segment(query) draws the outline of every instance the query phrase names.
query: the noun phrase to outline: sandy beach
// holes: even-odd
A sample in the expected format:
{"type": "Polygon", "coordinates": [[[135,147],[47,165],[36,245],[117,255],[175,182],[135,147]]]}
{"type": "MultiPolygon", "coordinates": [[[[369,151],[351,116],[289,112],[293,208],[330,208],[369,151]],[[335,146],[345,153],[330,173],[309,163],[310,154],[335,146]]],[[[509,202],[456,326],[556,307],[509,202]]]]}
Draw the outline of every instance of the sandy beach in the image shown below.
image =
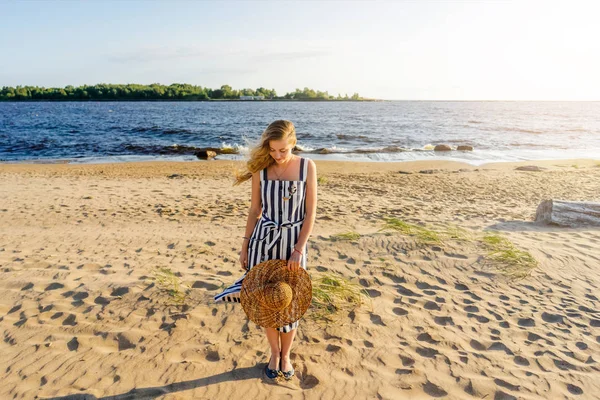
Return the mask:
{"type": "Polygon", "coordinates": [[[309,243],[309,272],[314,280],[329,273],[364,287],[371,299],[351,312],[338,313],[331,324],[317,320],[311,308],[301,322],[291,357],[297,373],[292,382],[266,383],[262,370],[270,355],[263,329],[248,321],[239,305],[212,303],[212,297],[242,274],[238,260],[250,199],[250,184],[233,187],[232,171],[242,163],[230,161],[165,163],[161,162],[106,164],[0,164],[0,325],[2,332],[0,368],[0,398],[228,399],[243,393],[248,398],[365,399],[595,399],[600,390],[600,228],[543,226],[532,222],[537,205],[544,199],[600,201],[600,163],[589,159],[491,164],[478,167],[455,162],[358,163],[317,161],[320,183],[316,225],[309,243]],[[490,230],[498,231],[519,249],[527,251],[540,263],[527,277],[516,280],[486,261],[486,254],[477,238],[490,230]],[[441,230],[454,225],[471,233],[473,240],[447,240],[435,245],[420,243],[417,238],[382,229],[388,217],[441,230]],[[538,172],[516,171],[517,165],[537,165],[544,168],[538,172]],[[354,231],[361,237],[345,241],[335,236],[354,231]]]}

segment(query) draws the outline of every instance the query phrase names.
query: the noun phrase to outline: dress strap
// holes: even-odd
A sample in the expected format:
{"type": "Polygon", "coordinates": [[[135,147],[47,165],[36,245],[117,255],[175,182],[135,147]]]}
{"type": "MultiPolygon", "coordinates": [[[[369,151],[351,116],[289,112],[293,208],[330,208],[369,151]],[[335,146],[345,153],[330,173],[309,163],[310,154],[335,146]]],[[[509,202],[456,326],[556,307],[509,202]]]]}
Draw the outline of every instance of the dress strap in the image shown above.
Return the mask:
{"type": "Polygon", "coordinates": [[[306,181],[308,163],[305,158],[301,158],[300,171],[300,181],[306,181]]]}
{"type": "Polygon", "coordinates": [[[261,176],[261,181],[266,181],[267,179],[267,168],[265,168],[261,171],[260,178],[261,176]]]}

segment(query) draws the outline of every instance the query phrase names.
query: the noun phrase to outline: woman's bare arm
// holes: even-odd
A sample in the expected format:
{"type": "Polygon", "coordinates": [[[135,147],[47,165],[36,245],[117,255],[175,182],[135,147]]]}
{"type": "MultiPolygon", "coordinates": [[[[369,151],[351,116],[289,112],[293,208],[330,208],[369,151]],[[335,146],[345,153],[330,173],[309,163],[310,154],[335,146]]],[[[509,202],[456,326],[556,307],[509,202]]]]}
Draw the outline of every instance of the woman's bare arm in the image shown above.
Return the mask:
{"type": "Polygon", "coordinates": [[[248,261],[247,256],[249,240],[258,221],[262,213],[262,205],[260,191],[260,171],[252,175],[251,203],[248,215],[244,237],[242,245],[242,250],[240,254],[240,261],[242,269],[247,269],[248,261]]]}
{"type": "Polygon", "coordinates": [[[313,229],[316,215],[317,197],[317,173],[315,164],[312,160],[308,159],[308,167],[306,193],[306,213],[300,234],[297,242],[295,248],[300,251],[304,248],[313,229]]]}

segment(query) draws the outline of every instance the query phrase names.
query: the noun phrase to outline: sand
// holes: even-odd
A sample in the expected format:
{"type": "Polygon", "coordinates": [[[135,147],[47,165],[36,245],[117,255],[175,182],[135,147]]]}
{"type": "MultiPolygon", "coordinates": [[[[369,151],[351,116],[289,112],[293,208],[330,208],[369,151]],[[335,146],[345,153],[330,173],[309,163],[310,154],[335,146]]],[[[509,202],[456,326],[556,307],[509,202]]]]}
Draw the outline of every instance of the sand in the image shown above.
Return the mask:
{"type": "Polygon", "coordinates": [[[329,273],[364,287],[371,299],[355,310],[337,313],[330,324],[315,319],[311,308],[301,322],[291,358],[297,373],[291,382],[268,383],[261,372],[270,355],[263,330],[247,320],[239,304],[214,304],[211,297],[242,274],[237,260],[249,205],[249,184],[232,187],[231,170],[240,164],[232,161],[79,165],[0,164],[0,323],[3,339],[0,343],[0,399],[95,398],[227,399],[242,395],[246,398],[370,399],[429,398],[468,399],[593,399],[600,393],[600,230],[596,228],[562,228],[532,223],[537,204],[544,199],[600,201],[600,168],[597,161],[573,160],[526,163],[546,167],[542,172],[516,172],[516,164],[491,164],[479,167],[447,162],[378,163],[317,162],[320,180],[317,222],[309,243],[309,271],[314,280],[329,273]],[[437,245],[423,244],[413,237],[381,230],[387,216],[439,230],[452,223],[479,237],[486,230],[497,230],[540,263],[525,279],[512,279],[488,261],[479,241],[447,240],[437,245]],[[354,240],[335,240],[335,235],[353,230],[362,236],[354,240]],[[173,273],[171,282],[160,279],[159,268],[173,273]]]}

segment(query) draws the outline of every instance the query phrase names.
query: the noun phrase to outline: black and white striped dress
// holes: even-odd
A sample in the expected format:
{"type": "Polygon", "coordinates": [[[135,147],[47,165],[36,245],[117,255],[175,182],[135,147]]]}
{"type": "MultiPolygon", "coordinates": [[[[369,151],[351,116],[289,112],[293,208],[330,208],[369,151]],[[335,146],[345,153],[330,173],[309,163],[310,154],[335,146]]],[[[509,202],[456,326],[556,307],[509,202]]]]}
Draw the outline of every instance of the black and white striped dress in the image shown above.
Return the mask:
{"type": "MultiPolygon", "coordinates": [[[[281,259],[288,260],[291,256],[300,233],[306,212],[306,182],[308,162],[305,158],[301,158],[299,180],[295,181],[277,180],[267,180],[267,168],[260,172],[262,213],[249,240],[248,257],[248,270],[261,262],[272,259],[281,259]]],[[[215,301],[239,302],[239,298],[242,282],[246,273],[232,285],[214,297],[215,301]]],[[[298,320],[288,325],[276,329],[282,332],[288,332],[298,327],[298,320]]],[[[300,265],[306,270],[307,251],[305,247],[302,251],[300,265]]]]}

